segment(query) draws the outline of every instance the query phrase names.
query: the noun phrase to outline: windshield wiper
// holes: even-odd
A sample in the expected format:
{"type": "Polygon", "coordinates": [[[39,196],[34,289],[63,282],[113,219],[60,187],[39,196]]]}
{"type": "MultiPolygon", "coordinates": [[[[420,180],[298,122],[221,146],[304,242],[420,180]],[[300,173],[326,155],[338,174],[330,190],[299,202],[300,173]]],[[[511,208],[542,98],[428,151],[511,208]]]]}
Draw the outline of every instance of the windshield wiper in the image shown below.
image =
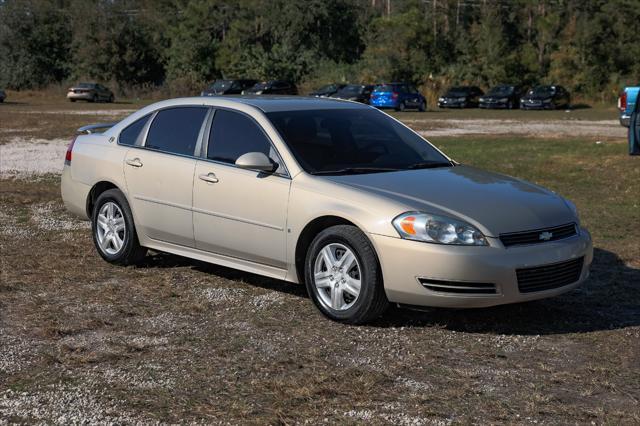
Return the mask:
{"type": "Polygon", "coordinates": [[[425,169],[434,168],[445,167],[449,167],[454,166],[452,162],[435,161],[431,161],[429,162],[423,162],[415,163],[411,165],[408,166],[407,169],[425,169]]]}
{"type": "Polygon", "coordinates": [[[396,168],[374,167],[349,167],[335,170],[326,170],[318,171],[311,174],[316,175],[326,175],[355,174],[360,174],[373,173],[386,172],[397,171],[401,169],[396,168]]]}

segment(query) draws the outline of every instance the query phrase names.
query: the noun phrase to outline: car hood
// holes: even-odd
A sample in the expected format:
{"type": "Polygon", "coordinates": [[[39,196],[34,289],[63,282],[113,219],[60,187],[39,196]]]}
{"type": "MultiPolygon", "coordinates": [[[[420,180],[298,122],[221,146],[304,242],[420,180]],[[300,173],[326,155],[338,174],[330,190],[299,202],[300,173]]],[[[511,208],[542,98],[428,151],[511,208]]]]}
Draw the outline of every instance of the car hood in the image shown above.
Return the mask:
{"type": "Polygon", "coordinates": [[[502,233],[539,229],[577,221],[573,213],[561,197],[550,191],[536,185],[514,178],[481,170],[470,166],[459,165],[454,167],[379,173],[362,175],[331,176],[327,178],[335,182],[384,197],[400,203],[408,209],[458,217],[476,226],[488,236],[496,237],[502,233]]]}

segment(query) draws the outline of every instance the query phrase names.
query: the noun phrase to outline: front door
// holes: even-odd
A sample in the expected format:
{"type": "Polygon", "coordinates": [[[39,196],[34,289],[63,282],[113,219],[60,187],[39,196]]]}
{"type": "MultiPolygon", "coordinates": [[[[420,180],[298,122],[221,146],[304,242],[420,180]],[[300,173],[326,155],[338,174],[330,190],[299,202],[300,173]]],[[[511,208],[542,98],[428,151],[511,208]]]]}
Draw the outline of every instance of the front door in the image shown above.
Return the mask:
{"type": "Polygon", "coordinates": [[[198,249],[284,269],[286,265],[286,216],[290,184],[290,180],[280,159],[267,136],[253,119],[241,113],[227,110],[216,110],[207,145],[206,160],[201,160],[196,163],[193,193],[193,220],[196,243],[198,249]],[[237,158],[248,152],[262,152],[281,166],[273,174],[239,168],[234,164],[237,158]]]}
{"type": "Polygon", "coordinates": [[[193,232],[192,207],[193,180],[196,161],[194,154],[203,123],[208,110],[204,107],[176,107],[159,111],[151,122],[144,146],[137,148],[130,148],[126,154],[124,168],[129,197],[138,230],[148,238],[190,247],[195,245],[193,232]]]}

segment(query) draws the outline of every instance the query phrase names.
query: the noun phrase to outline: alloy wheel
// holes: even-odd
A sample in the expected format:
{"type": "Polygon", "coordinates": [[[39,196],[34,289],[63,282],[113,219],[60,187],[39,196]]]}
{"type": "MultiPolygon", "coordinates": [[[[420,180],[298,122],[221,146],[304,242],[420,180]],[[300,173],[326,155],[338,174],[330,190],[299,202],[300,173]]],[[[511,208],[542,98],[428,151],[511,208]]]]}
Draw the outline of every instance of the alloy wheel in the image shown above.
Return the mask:
{"type": "Polygon", "coordinates": [[[100,249],[105,253],[109,255],[116,255],[121,251],[124,245],[126,234],[126,228],[125,219],[122,211],[118,205],[111,201],[107,201],[100,209],[98,213],[95,229],[96,236],[100,249]]]}
{"type": "Polygon", "coordinates": [[[319,251],[314,264],[314,284],[321,303],[332,310],[343,311],[349,309],[357,301],[361,288],[361,267],[356,257],[351,249],[341,243],[329,243],[319,251]]]}

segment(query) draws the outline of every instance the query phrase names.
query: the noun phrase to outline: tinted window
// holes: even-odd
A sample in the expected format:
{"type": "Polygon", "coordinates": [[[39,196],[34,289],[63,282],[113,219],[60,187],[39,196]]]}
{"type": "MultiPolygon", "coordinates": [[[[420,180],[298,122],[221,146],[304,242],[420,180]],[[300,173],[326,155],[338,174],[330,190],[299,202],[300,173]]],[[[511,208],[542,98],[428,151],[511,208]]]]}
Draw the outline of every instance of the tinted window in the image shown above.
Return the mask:
{"type": "Polygon", "coordinates": [[[206,107],[180,107],[162,110],[157,114],[150,127],[145,145],[146,147],[172,153],[187,155],[193,155],[201,127],[207,111],[206,107]]]}
{"type": "Polygon", "coordinates": [[[150,115],[148,115],[131,124],[122,131],[119,136],[118,142],[123,145],[141,145],[141,140],[137,140],[142,137],[141,133],[150,117],[150,115]]]}
{"type": "Polygon", "coordinates": [[[357,108],[351,109],[288,111],[267,113],[268,117],[276,127],[291,150],[305,170],[310,173],[346,174],[353,171],[349,169],[373,170],[371,169],[388,171],[427,167],[450,167],[451,163],[431,145],[419,136],[383,113],[375,110],[357,108]]]}
{"type": "Polygon", "coordinates": [[[234,164],[238,157],[249,152],[259,152],[263,153],[276,162],[282,164],[273,150],[270,142],[260,127],[250,118],[240,113],[224,110],[217,110],[215,114],[209,139],[207,153],[207,158],[225,163],[234,164]]]}

